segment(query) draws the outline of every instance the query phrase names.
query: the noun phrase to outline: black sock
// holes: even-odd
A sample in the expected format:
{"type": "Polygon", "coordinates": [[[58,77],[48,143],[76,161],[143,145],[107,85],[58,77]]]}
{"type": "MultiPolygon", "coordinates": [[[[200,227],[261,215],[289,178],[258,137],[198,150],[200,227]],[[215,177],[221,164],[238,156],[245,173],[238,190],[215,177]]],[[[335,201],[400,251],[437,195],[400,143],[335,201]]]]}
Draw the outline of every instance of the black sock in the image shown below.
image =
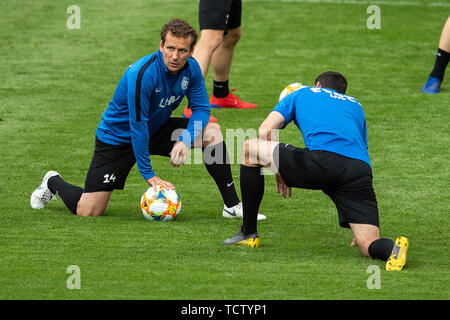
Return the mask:
{"type": "Polygon", "coordinates": [[[216,183],[222,196],[225,205],[230,208],[238,204],[240,201],[236,191],[231,171],[230,161],[228,155],[225,143],[223,141],[217,144],[208,146],[204,149],[203,157],[206,169],[209,173],[216,183]]]}
{"type": "Polygon", "coordinates": [[[450,53],[447,52],[439,48],[438,49],[434,67],[430,75],[443,81],[446,68],[450,58],[450,53]]]}
{"type": "Polygon", "coordinates": [[[379,259],[385,261],[387,261],[391,254],[394,244],[394,243],[391,239],[385,238],[381,238],[372,242],[369,246],[368,251],[370,256],[374,259],[379,259]]]}
{"type": "Polygon", "coordinates": [[[48,186],[51,192],[60,196],[66,206],[73,214],[77,214],[77,204],[80,199],[83,192],[83,189],[77,186],[72,185],[66,182],[59,176],[55,176],[48,179],[48,186]]]}
{"type": "Polygon", "coordinates": [[[221,82],[213,80],[213,95],[218,98],[222,98],[227,96],[229,93],[228,80],[221,82]]]}
{"type": "Polygon", "coordinates": [[[257,218],[260,204],[264,194],[264,175],[261,174],[261,167],[252,167],[241,165],[240,172],[240,181],[243,209],[243,224],[241,230],[245,235],[253,233],[257,231],[257,218]]]}

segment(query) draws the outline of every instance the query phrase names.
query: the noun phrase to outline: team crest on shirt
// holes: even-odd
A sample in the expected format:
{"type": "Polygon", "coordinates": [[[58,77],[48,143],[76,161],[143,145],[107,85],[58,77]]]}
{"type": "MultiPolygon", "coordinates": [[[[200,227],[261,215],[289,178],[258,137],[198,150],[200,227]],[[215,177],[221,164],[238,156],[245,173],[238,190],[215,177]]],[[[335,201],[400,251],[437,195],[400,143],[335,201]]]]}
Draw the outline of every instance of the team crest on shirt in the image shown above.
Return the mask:
{"type": "Polygon", "coordinates": [[[185,76],[184,76],[181,82],[181,86],[182,90],[186,90],[188,88],[189,82],[189,78],[185,76]]]}

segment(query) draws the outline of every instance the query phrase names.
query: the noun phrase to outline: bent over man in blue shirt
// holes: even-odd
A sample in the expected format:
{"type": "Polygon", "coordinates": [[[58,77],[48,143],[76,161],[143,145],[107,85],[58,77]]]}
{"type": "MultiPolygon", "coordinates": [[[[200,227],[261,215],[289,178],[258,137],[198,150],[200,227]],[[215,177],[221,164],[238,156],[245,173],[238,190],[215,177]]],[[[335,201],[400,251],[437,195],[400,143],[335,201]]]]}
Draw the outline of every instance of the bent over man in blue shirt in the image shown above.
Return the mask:
{"type": "Polygon", "coordinates": [[[224,201],[223,217],[236,218],[242,217],[242,207],[234,186],[228,156],[219,125],[214,123],[209,123],[210,107],[201,70],[197,62],[191,57],[197,38],[196,30],[183,20],[174,19],[162,27],[159,51],[146,56],[129,66],[121,79],[96,131],[96,140],[94,154],[86,177],[84,189],[65,182],[57,171],[48,171],[39,187],[33,193],[30,200],[31,208],[42,209],[52,197],[58,194],[71,212],[83,216],[98,216],[104,214],[113,190],[123,189],[128,175],[135,162],[144,180],[151,186],[155,187],[159,184],[172,189],[175,185],[156,176],[151,164],[150,155],[160,155],[170,157],[169,163],[175,167],[184,165],[192,144],[204,148],[205,166],[217,184],[224,201]],[[193,112],[190,119],[170,117],[185,95],[188,99],[193,112]],[[207,155],[213,159],[205,159],[207,155]]]}
{"type": "Polygon", "coordinates": [[[341,227],[351,228],[354,237],[352,245],[358,246],[364,256],[388,261],[385,267],[389,270],[400,270],[405,263],[408,240],[404,237],[399,237],[395,243],[390,239],[379,237],[379,222],[377,202],[372,183],[372,172],[368,149],[365,115],[359,102],[351,96],[345,95],[347,81],[340,73],[329,71],[318,76],[313,87],[305,87],[291,93],[280,101],[259,128],[259,139],[247,140],[244,145],[244,153],[240,177],[244,219],[242,228],[234,237],[224,240],[223,244],[234,244],[252,247],[259,247],[260,241],[257,231],[256,217],[264,192],[264,177],[261,173],[261,167],[269,167],[275,174],[277,190],[283,197],[291,197],[291,187],[321,190],[330,197],[336,206],[341,227]],[[283,128],[292,121],[300,129],[306,148],[300,148],[276,141],[274,131],[283,128]]]}

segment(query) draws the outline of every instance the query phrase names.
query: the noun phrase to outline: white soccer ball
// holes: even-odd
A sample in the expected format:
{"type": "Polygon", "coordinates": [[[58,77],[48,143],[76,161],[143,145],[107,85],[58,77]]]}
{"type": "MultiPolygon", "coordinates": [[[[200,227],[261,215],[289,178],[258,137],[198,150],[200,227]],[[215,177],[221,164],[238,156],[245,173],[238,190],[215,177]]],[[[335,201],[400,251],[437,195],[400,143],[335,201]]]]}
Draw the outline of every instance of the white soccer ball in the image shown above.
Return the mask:
{"type": "Polygon", "coordinates": [[[279,97],[279,101],[280,101],[289,94],[293,92],[302,88],[307,87],[307,86],[301,83],[294,83],[287,85],[282,91],[279,97]]]}
{"type": "Polygon", "coordinates": [[[140,207],[144,217],[150,220],[159,221],[168,221],[175,220],[179,213],[181,209],[181,202],[179,194],[175,190],[167,189],[160,185],[158,185],[156,191],[154,191],[153,187],[149,187],[142,196],[140,202],[140,207]]]}

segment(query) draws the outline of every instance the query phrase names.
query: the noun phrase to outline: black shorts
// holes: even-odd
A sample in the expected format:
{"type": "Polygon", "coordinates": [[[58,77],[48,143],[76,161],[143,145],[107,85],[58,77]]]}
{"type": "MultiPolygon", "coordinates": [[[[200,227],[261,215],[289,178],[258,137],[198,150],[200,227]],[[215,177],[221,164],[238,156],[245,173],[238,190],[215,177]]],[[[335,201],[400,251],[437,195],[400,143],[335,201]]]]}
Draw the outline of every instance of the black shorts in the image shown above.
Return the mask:
{"type": "Polygon", "coordinates": [[[311,151],[307,149],[297,148],[287,144],[279,143],[274,151],[274,158],[278,169],[286,184],[290,187],[321,190],[331,198],[337,208],[339,219],[339,226],[349,228],[349,223],[367,224],[379,226],[379,219],[377,202],[372,183],[372,171],[369,165],[363,161],[346,157],[332,152],[324,151],[311,151]]]}
{"type": "MultiPolygon", "coordinates": [[[[101,141],[96,137],[94,154],[86,177],[84,192],[111,191],[117,189],[121,190],[125,187],[125,182],[131,169],[136,162],[132,146],[131,144],[115,145],[105,143],[101,141]]],[[[183,118],[170,118],[166,123],[162,125],[156,133],[150,138],[149,147],[149,151],[150,155],[157,155],[169,157],[171,151],[181,132],[172,136],[172,133],[178,129],[186,129],[189,119],[183,118]]]]}
{"type": "Polygon", "coordinates": [[[242,1],[240,0],[200,0],[199,5],[199,24],[200,30],[206,29],[221,30],[226,31],[229,29],[234,29],[240,27],[241,23],[242,1]]]}

